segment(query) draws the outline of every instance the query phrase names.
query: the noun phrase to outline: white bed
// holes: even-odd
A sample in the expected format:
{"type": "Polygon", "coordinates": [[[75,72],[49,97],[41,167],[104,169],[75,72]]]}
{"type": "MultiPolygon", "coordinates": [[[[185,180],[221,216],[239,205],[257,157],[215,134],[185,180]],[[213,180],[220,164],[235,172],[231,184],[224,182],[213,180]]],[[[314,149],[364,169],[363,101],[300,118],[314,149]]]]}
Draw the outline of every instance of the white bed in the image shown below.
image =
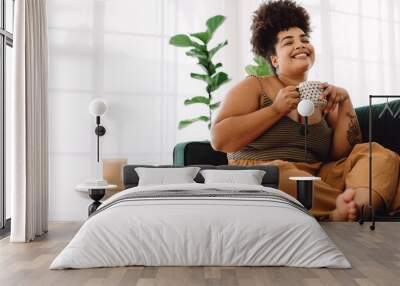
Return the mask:
{"type": "Polygon", "coordinates": [[[158,266],[279,266],[349,268],[350,264],[342,253],[330,239],[314,218],[303,211],[295,204],[300,204],[295,199],[276,189],[260,186],[232,184],[193,184],[184,184],[145,186],[128,189],[110,198],[103,203],[96,214],[87,220],[72,240],[50,265],[50,269],[103,267],[135,265],[158,266]],[[213,189],[220,191],[235,192],[246,190],[262,191],[273,199],[229,196],[225,197],[211,196],[196,197],[186,196],[179,197],[143,198],[127,200],[122,199],[138,192],[176,190],[206,193],[213,189]],[[284,203],[279,197],[293,204],[284,203]]]}

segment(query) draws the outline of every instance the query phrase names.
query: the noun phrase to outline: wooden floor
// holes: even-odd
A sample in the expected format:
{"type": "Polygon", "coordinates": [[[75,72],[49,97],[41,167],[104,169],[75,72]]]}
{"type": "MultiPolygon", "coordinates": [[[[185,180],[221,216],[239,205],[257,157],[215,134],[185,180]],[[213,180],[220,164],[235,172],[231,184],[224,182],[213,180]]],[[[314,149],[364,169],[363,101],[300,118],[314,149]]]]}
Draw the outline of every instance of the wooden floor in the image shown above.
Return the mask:
{"type": "Polygon", "coordinates": [[[49,233],[36,241],[26,244],[10,244],[7,238],[0,241],[0,286],[35,285],[69,286],[82,285],[130,285],[143,286],[164,285],[168,286],[191,285],[225,285],[229,286],[240,285],[252,286],[271,285],[378,285],[386,286],[400,285],[400,223],[392,222],[378,223],[376,231],[370,232],[368,225],[360,226],[355,223],[323,223],[323,227],[332,239],[345,254],[352,264],[353,268],[348,270],[332,269],[311,269],[280,267],[131,267],[76,270],[48,270],[48,266],[55,257],[59,253],[80,227],[80,223],[51,223],[49,233]]]}

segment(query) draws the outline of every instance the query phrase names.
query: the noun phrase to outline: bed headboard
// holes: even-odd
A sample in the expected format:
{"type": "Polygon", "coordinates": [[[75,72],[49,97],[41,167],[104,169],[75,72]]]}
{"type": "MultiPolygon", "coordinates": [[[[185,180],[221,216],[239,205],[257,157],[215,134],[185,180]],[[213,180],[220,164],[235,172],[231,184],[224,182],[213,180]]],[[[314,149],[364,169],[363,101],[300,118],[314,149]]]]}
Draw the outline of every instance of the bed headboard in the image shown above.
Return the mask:
{"type": "MultiPolygon", "coordinates": [[[[191,165],[196,166],[202,169],[219,169],[230,170],[251,169],[262,170],[266,171],[262,181],[262,185],[267,187],[278,188],[279,186],[279,167],[271,165],[247,166],[221,165],[222,166],[204,165],[191,165]]],[[[135,170],[136,167],[142,167],[157,168],[161,167],[176,168],[182,168],[182,166],[166,165],[161,165],[157,166],[151,165],[125,165],[123,168],[123,181],[125,189],[135,187],[138,185],[139,178],[135,170]]],[[[200,173],[195,177],[195,181],[199,183],[204,183],[204,179],[200,173]]]]}

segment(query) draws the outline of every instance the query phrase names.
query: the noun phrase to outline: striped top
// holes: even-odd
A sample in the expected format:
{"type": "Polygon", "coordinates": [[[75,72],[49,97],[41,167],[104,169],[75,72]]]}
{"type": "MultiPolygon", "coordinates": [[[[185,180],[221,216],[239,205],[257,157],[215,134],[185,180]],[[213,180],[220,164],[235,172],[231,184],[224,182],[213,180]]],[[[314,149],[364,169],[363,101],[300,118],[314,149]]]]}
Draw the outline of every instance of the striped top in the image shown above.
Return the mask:
{"type": "MultiPolygon", "coordinates": [[[[305,159],[304,142],[305,144],[304,131],[304,124],[293,120],[287,116],[283,117],[257,138],[246,146],[241,150],[227,154],[229,160],[234,159],[257,160],[273,160],[277,159],[295,162],[304,162],[311,163],[328,161],[332,138],[332,130],[328,125],[324,117],[317,123],[309,125],[307,137],[307,154],[305,159]]],[[[264,89],[260,81],[261,88],[260,99],[261,104],[260,108],[266,107],[272,104],[273,102],[264,89]]]]}

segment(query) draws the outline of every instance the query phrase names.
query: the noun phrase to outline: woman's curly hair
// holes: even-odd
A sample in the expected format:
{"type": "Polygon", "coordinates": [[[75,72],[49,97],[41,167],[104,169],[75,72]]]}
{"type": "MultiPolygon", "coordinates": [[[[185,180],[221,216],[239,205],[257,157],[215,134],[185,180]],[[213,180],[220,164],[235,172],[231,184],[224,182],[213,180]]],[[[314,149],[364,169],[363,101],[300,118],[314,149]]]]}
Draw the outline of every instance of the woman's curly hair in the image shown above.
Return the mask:
{"type": "Polygon", "coordinates": [[[270,56],[276,54],[275,47],[277,40],[277,35],[279,32],[287,30],[293,27],[299,27],[307,35],[309,35],[311,31],[310,24],[310,18],[308,12],[302,7],[291,0],[280,0],[276,1],[270,0],[268,2],[262,3],[258,9],[254,12],[252,25],[251,27],[252,35],[251,39],[252,49],[254,53],[267,59],[274,73],[276,73],[276,69],[272,65],[270,56]]]}

